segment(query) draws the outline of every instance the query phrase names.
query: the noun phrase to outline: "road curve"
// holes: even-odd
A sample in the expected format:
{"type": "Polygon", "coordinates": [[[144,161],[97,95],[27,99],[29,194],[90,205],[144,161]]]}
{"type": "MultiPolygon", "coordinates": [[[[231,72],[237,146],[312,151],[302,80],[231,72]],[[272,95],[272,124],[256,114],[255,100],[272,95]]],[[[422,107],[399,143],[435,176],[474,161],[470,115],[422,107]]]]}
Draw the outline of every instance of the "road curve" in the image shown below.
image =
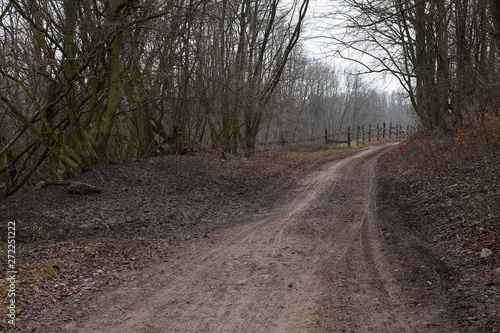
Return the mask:
{"type": "Polygon", "coordinates": [[[84,311],[72,322],[58,328],[59,331],[75,332],[338,332],[419,332],[432,318],[433,314],[410,305],[397,282],[391,275],[392,267],[384,255],[383,242],[384,238],[377,215],[375,165],[380,157],[394,147],[393,143],[361,149],[345,159],[326,161],[319,170],[307,174],[298,183],[287,204],[272,212],[264,219],[240,225],[221,232],[210,241],[204,240],[180,250],[167,262],[148,269],[113,290],[96,297],[93,308],[84,311]]]}

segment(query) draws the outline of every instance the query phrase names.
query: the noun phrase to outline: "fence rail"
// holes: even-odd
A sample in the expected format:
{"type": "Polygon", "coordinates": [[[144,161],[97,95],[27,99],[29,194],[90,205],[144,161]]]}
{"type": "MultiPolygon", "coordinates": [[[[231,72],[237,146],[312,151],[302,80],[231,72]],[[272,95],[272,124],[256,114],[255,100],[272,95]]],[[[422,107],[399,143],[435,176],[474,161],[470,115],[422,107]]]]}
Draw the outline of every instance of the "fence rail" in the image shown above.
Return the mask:
{"type": "Polygon", "coordinates": [[[365,127],[365,125],[357,126],[357,130],[353,131],[351,127],[347,127],[346,131],[334,133],[329,133],[326,128],[324,136],[315,137],[296,140],[287,140],[282,136],[281,141],[268,142],[258,144],[259,146],[263,146],[265,150],[259,150],[259,152],[269,151],[268,146],[293,144],[307,142],[318,141],[322,140],[326,144],[347,144],[349,148],[354,142],[357,146],[365,144],[365,141],[370,142],[373,140],[388,139],[403,139],[408,137],[408,135],[416,131],[416,127],[408,125],[405,129],[402,125],[397,124],[393,125],[391,121],[387,127],[386,123],[377,123],[376,126],[369,125],[365,127]]]}
{"type": "Polygon", "coordinates": [[[409,125],[405,128],[401,125],[389,123],[387,128],[386,123],[378,124],[374,127],[370,123],[366,128],[365,125],[357,126],[357,131],[353,131],[348,126],[347,131],[336,133],[329,133],[325,128],[325,134],[324,138],[326,144],[331,143],[346,143],[350,148],[352,142],[356,142],[356,145],[364,144],[366,140],[370,143],[372,139],[380,140],[381,139],[393,139],[391,138],[400,139],[407,138],[410,132],[415,131],[413,127],[409,125]],[[333,140],[329,137],[340,137],[345,136],[344,140],[333,140]]]}

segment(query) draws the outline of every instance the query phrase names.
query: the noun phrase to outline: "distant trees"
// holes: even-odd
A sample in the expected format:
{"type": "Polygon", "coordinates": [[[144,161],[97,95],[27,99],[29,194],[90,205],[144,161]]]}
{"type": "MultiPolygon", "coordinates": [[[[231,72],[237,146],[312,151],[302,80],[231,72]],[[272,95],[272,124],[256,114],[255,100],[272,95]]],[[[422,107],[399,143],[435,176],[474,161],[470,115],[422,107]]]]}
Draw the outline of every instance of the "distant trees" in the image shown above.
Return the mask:
{"type": "Polygon", "coordinates": [[[463,123],[465,117],[478,116],[483,118],[486,105],[492,106],[499,102],[491,100],[498,95],[498,51],[495,47],[496,33],[494,33],[491,16],[498,18],[498,0],[492,0],[490,7],[487,0],[459,0],[427,1],[397,0],[357,1],[345,0],[340,3],[346,4],[349,9],[336,13],[337,17],[342,15],[347,32],[343,37],[332,37],[346,48],[346,57],[351,57],[352,51],[363,55],[363,65],[367,71],[385,71],[394,74],[402,84],[412,102],[413,106],[424,126],[445,131],[456,129],[463,123]]]}
{"type": "Polygon", "coordinates": [[[261,132],[261,141],[279,141],[283,139],[292,140],[321,136],[326,128],[330,133],[345,131],[347,127],[355,128],[359,125],[366,125],[392,121],[399,124],[414,124],[412,104],[400,92],[380,91],[380,88],[372,86],[360,75],[343,73],[333,66],[323,61],[307,59],[298,48],[291,61],[289,68],[280,85],[273,104],[269,109],[270,114],[266,119],[266,131],[261,132]]]}

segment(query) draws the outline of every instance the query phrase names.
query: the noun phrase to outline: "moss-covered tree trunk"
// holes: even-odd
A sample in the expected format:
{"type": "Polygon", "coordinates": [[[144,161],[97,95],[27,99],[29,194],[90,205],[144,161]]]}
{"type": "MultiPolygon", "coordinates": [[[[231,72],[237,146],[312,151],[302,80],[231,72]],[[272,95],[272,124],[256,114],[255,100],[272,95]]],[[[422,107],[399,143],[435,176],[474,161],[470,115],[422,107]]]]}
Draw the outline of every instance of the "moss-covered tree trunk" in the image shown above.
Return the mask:
{"type": "Polygon", "coordinates": [[[80,118],[79,107],[76,97],[76,85],[79,74],[76,62],[75,39],[77,16],[77,10],[78,2],[70,0],[64,0],[65,23],[64,34],[64,49],[66,58],[63,64],[64,77],[62,79],[62,86],[66,99],[67,111],[70,124],[72,142],[79,157],[83,167],[86,166],[96,164],[99,160],[87,134],[83,128],[80,118]]]}
{"type": "Polygon", "coordinates": [[[106,162],[109,160],[108,149],[108,143],[114,126],[120,94],[120,79],[121,67],[120,54],[122,43],[122,32],[119,30],[120,14],[124,4],[124,0],[113,0],[111,13],[110,14],[110,23],[115,26],[115,32],[114,37],[111,42],[109,48],[110,63],[109,64],[109,90],[105,112],[103,117],[98,136],[96,146],[97,154],[101,162],[106,162]]]}

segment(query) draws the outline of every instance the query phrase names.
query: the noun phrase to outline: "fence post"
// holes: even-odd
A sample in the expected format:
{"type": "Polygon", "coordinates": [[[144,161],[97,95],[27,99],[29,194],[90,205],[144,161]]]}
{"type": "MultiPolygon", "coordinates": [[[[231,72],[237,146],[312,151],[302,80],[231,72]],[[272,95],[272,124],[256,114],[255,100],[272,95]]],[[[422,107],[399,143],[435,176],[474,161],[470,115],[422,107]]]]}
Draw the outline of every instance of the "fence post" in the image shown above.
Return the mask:
{"type": "Polygon", "coordinates": [[[350,127],[347,127],[347,142],[349,149],[351,146],[351,136],[350,127]]]}
{"type": "Polygon", "coordinates": [[[357,127],[356,140],[356,145],[359,146],[359,138],[360,130],[360,126],[357,127]]]}
{"type": "Polygon", "coordinates": [[[281,138],[282,147],[285,147],[285,143],[284,136],[282,133],[281,138]]]}
{"type": "Polygon", "coordinates": [[[365,127],[363,123],[362,128],[362,132],[361,130],[362,136],[362,143],[364,146],[365,136],[365,127]]]}
{"type": "Polygon", "coordinates": [[[385,139],[386,133],[386,124],[384,121],[383,126],[383,139],[385,139]]]}
{"type": "Polygon", "coordinates": [[[328,143],[327,128],[326,130],[325,128],[325,144],[329,144],[328,143]]]}
{"type": "Polygon", "coordinates": [[[377,123],[377,141],[381,140],[380,139],[380,125],[381,124],[377,123]]]}
{"type": "Polygon", "coordinates": [[[371,128],[371,124],[369,124],[368,137],[368,142],[371,142],[371,134],[372,130],[371,128]]]}
{"type": "Polygon", "coordinates": [[[392,127],[392,122],[390,122],[389,129],[389,138],[390,140],[392,135],[392,131],[393,125],[392,127]]]}

